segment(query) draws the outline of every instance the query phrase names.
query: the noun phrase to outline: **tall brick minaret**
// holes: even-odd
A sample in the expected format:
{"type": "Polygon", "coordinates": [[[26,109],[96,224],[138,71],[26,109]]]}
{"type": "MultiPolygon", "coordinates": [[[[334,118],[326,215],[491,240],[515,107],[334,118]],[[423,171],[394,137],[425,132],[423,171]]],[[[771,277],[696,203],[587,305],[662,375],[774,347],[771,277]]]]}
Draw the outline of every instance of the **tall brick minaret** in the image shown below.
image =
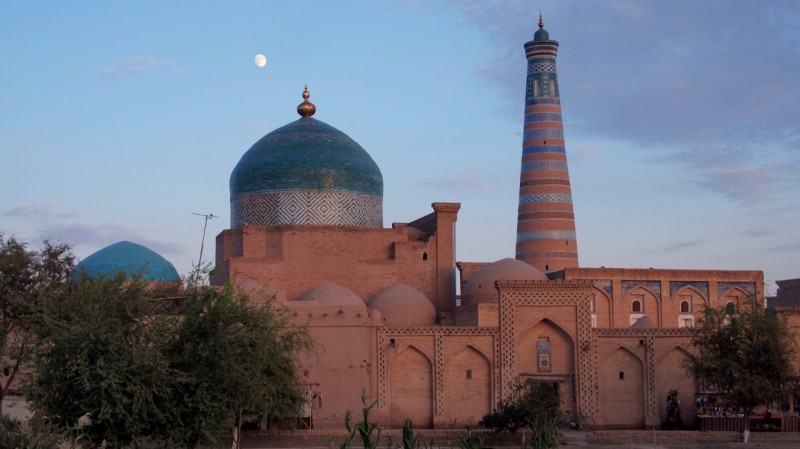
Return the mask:
{"type": "Polygon", "coordinates": [[[522,160],[521,167],[516,253],[516,259],[526,262],[544,271],[549,271],[578,266],[577,244],[571,190],[566,157],[556,64],[558,42],[549,39],[549,34],[543,27],[543,22],[540,14],[539,28],[534,35],[534,39],[524,45],[528,62],[526,90],[522,160]]]}

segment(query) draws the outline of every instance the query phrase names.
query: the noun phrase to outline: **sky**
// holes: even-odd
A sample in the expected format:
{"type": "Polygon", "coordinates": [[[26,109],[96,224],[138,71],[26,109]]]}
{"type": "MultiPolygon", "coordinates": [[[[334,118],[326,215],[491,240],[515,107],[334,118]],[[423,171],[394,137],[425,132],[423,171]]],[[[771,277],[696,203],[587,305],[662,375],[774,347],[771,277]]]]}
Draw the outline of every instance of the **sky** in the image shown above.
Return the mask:
{"type": "Polygon", "coordinates": [[[228,177],[242,154],[263,135],[298,118],[295,111],[307,83],[319,119],[347,133],[371,154],[384,176],[384,224],[408,222],[432,212],[432,202],[459,202],[457,260],[491,261],[514,256],[526,69],[523,45],[536,31],[540,10],[551,39],[559,41],[558,71],[581,266],[764,270],[768,293],[775,293],[774,281],[800,276],[800,1],[632,1],[620,0],[307,1],[143,2],[0,2],[0,233],[36,244],[44,239],[70,243],[79,259],[120,240],[136,241],[162,254],[184,274],[199,260],[205,218],[193,214],[213,214],[206,231],[203,261],[213,260],[215,236],[230,225],[228,177]],[[253,63],[256,53],[268,57],[263,69],[253,63]]]}

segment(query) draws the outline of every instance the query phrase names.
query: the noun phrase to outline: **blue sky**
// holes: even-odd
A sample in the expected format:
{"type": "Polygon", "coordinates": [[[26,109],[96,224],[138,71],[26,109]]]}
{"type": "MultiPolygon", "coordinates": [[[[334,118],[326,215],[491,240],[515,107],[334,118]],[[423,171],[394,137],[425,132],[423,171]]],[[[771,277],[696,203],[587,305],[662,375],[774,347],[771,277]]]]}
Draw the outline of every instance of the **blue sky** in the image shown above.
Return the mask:
{"type": "Polygon", "coordinates": [[[295,110],[306,82],[318,111],[315,117],[345,131],[369,152],[384,172],[384,225],[412,220],[430,212],[430,202],[462,202],[458,225],[458,260],[491,261],[514,255],[525,70],[523,43],[531,39],[541,10],[551,38],[560,41],[558,68],[577,227],[581,266],[764,270],[770,292],[776,280],[800,276],[800,1],[408,1],[361,1],[133,2],[1,2],[0,17],[0,232],[33,242],[46,238],[71,243],[80,258],[119,240],[133,240],[159,252],[186,274],[199,254],[204,219],[191,213],[211,213],[204,260],[213,256],[214,236],[229,225],[228,176],[242,154],[264,134],[297,118],[295,110]],[[268,57],[267,67],[259,69],[252,60],[260,52],[268,57]]]}

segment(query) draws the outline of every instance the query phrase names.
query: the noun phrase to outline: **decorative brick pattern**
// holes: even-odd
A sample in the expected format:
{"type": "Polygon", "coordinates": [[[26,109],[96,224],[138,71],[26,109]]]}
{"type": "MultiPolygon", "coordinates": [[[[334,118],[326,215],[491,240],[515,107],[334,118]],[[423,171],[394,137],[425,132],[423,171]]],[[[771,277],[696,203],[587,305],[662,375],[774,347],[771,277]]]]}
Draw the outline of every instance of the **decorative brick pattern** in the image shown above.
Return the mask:
{"type": "Polygon", "coordinates": [[[564,139],[563,129],[553,128],[535,128],[533,129],[528,129],[523,132],[523,141],[538,139],[564,139]]]}
{"type": "Polygon", "coordinates": [[[756,286],[754,283],[744,282],[718,282],[717,286],[718,298],[716,299],[721,299],[724,295],[726,293],[732,289],[739,289],[750,295],[755,295],[756,290],[756,286]]]}
{"type": "MultiPolygon", "coordinates": [[[[517,237],[517,241],[542,240],[575,240],[575,235],[574,231],[532,231],[530,232],[518,233],[517,237]]],[[[528,252],[523,254],[529,254],[528,252]]]]}
{"type": "Polygon", "coordinates": [[[443,335],[440,333],[436,333],[434,337],[435,347],[435,365],[434,369],[435,383],[435,398],[434,405],[435,403],[434,415],[439,416],[443,415],[445,411],[446,388],[445,383],[445,360],[443,346],[443,335]]]}
{"type": "Polygon", "coordinates": [[[524,119],[524,123],[543,122],[562,122],[562,114],[558,112],[538,112],[536,113],[529,113],[525,114],[524,119]]]}
{"type": "Polygon", "coordinates": [[[579,265],[571,191],[565,151],[556,62],[558,42],[538,39],[524,44],[528,63],[520,183],[516,248],[516,258],[545,271],[558,270],[579,265]],[[557,210],[569,214],[556,220],[552,217],[534,214],[540,209],[557,210]],[[557,247],[565,251],[557,257],[550,251],[557,247]]]}
{"type": "Polygon", "coordinates": [[[378,407],[384,409],[389,405],[389,390],[390,380],[388,351],[394,351],[399,345],[399,340],[405,337],[418,337],[425,336],[434,338],[434,347],[435,373],[436,415],[441,416],[445,411],[444,401],[445,397],[444,372],[443,368],[445,361],[444,357],[443,344],[446,338],[455,337],[476,337],[487,336],[492,338],[493,344],[493,354],[482,354],[493,363],[499,359],[498,329],[494,328],[419,326],[420,327],[382,328],[377,331],[378,352],[377,350],[378,407]],[[394,338],[396,347],[390,348],[389,342],[394,338]]]}
{"type": "Polygon", "coordinates": [[[587,411],[595,411],[597,407],[594,387],[597,383],[597,374],[593,348],[594,344],[591,323],[591,306],[586,298],[591,288],[591,284],[579,281],[570,282],[536,281],[498,281],[497,285],[500,290],[499,325],[501,352],[500,356],[501,374],[500,378],[501,398],[507,397],[510,392],[508,387],[517,375],[519,369],[516,365],[516,352],[518,335],[516,335],[515,318],[520,307],[550,307],[565,306],[574,307],[577,331],[576,340],[577,373],[579,390],[577,394],[579,407],[587,411]]]}
{"type": "Polygon", "coordinates": [[[290,224],[383,227],[382,198],[353,193],[330,191],[279,191],[277,192],[258,192],[239,195],[231,200],[231,228],[237,228],[246,225],[281,225],[290,224]]]}
{"type": "Polygon", "coordinates": [[[535,203],[563,203],[572,204],[572,199],[571,194],[551,193],[542,193],[544,194],[521,195],[519,199],[519,205],[525,205],[535,203]]]}
{"type": "Polygon", "coordinates": [[[646,379],[647,391],[647,410],[650,417],[655,418],[657,414],[656,378],[656,366],[655,359],[654,340],[652,336],[648,336],[645,340],[646,351],[647,357],[646,361],[647,375],[646,379]]]}
{"type": "Polygon", "coordinates": [[[642,287],[646,289],[651,291],[657,298],[661,298],[661,281],[650,281],[628,280],[622,280],[622,295],[624,296],[628,294],[633,289],[638,287],[642,287]]]}
{"type": "Polygon", "coordinates": [[[613,298],[613,285],[611,280],[597,280],[593,282],[595,286],[603,291],[609,298],[613,298]]]}
{"type": "Polygon", "coordinates": [[[541,73],[556,73],[556,67],[555,63],[550,63],[544,62],[546,63],[533,63],[529,64],[528,69],[528,73],[532,73],[536,72],[541,73]]]}
{"type": "Polygon", "coordinates": [[[691,287],[697,291],[702,294],[704,299],[708,300],[709,290],[708,282],[698,281],[671,281],[670,284],[670,297],[674,297],[676,293],[685,287],[691,287]]]}
{"type": "Polygon", "coordinates": [[[563,160],[535,160],[533,161],[526,161],[522,162],[522,171],[567,171],[568,169],[567,162],[563,160]]]}

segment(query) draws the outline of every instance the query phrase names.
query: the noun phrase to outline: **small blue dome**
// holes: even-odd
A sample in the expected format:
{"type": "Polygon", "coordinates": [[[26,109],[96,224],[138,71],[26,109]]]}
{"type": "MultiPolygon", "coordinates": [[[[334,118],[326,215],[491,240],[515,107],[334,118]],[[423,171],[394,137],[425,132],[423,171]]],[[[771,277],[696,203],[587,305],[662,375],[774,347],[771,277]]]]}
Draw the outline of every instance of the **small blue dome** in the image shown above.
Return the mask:
{"type": "Polygon", "coordinates": [[[142,280],[151,281],[180,282],[181,278],[173,265],[159,254],[141,245],[127,241],[122,241],[106,247],[92,254],[79,263],[76,267],[76,277],[83,273],[93,277],[114,277],[119,270],[129,276],[140,275],[142,280]]]}
{"type": "Polygon", "coordinates": [[[535,32],[534,37],[534,41],[546,41],[550,40],[549,38],[549,34],[544,28],[540,28],[535,32]]]}

